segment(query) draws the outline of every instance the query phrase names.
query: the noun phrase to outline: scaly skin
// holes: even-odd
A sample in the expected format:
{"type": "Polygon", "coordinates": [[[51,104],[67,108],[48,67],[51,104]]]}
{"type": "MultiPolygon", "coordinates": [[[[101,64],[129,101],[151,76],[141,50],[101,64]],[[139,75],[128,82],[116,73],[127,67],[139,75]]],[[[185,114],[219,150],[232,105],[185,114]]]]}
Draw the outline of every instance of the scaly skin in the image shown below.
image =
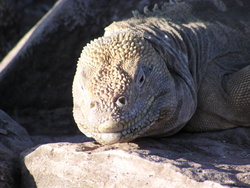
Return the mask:
{"type": "Polygon", "coordinates": [[[74,107],[73,111],[75,120],[79,128],[86,136],[91,137],[103,144],[110,144],[129,141],[141,136],[166,136],[174,134],[184,127],[190,131],[205,131],[225,129],[240,126],[250,126],[250,68],[247,53],[247,41],[242,34],[220,23],[210,23],[201,21],[191,14],[192,8],[189,4],[181,3],[173,6],[166,6],[160,11],[155,10],[147,16],[140,16],[124,21],[114,23],[105,29],[105,35],[93,41],[84,48],[78,63],[73,85],[74,107]],[[177,14],[180,10],[183,14],[177,14]]]}

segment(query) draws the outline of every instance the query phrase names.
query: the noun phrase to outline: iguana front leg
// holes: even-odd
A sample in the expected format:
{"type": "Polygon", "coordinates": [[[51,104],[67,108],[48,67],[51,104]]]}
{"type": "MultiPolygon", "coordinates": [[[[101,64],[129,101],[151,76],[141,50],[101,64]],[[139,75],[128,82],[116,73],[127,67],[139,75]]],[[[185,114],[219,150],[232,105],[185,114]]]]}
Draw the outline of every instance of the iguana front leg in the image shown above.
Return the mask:
{"type": "Polygon", "coordinates": [[[235,73],[231,76],[226,84],[226,92],[228,93],[229,97],[229,102],[232,106],[232,110],[236,113],[242,122],[247,122],[242,124],[244,126],[250,126],[250,65],[248,65],[248,66],[235,73]]]}
{"type": "Polygon", "coordinates": [[[210,71],[206,74],[200,89],[198,97],[198,105],[195,114],[184,129],[191,132],[210,131],[226,129],[232,128],[240,126],[250,126],[250,65],[243,68],[236,72],[229,75],[221,75],[222,69],[215,65],[209,68],[213,71],[210,71]]]}

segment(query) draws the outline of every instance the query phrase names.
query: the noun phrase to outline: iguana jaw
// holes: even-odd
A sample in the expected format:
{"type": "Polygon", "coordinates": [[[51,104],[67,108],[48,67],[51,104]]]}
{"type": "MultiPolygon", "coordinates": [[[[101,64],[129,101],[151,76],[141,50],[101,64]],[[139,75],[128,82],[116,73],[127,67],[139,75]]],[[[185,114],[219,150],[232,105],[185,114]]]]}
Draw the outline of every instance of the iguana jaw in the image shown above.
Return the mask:
{"type": "MultiPolygon", "coordinates": [[[[134,124],[131,124],[131,126],[129,128],[122,130],[119,132],[91,132],[89,136],[88,133],[84,133],[88,136],[93,138],[98,142],[102,144],[112,144],[120,142],[125,142],[130,141],[140,136],[138,136],[138,135],[142,134],[148,130],[154,123],[154,122],[147,121],[146,115],[143,119],[139,121],[134,124]]],[[[130,125],[125,125],[125,127],[129,126],[130,125]]]]}
{"type": "MultiPolygon", "coordinates": [[[[98,142],[102,144],[111,144],[119,142],[124,142],[132,140],[145,132],[151,127],[154,123],[148,113],[151,109],[153,105],[154,99],[154,97],[151,97],[151,100],[148,101],[147,106],[141,113],[136,115],[136,117],[129,121],[125,122],[107,121],[97,126],[96,125],[98,132],[91,132],[89,136],[88,134],[90,133],[86,133],[87,136],[92,137],[98,142]]],[[[158,113],[157,113],[152,117],[156,118],[158,113]]]]}
{"type": "MultiPolygon", "coordinates": [[[[167,121],[172,118],[172,117],[175,112],[177,104],[175,98],[169,96],[169,92],[166,91],[156,96],[151,98],[144,109],[144,111],[139,114],[136,114],[135,118],[125,123],[124,120],[122,123],[109,121],[104,123],[105,127],[100,129],[101,124],[93,127],[97,127],[96,131],[90,131],[90,133],[88,129],[81,130],[86,136],[94,138],[98,143],[105,144],[112,144],[120,142],[127,142],[135,139],[144,135],[150,135],[150,129],[157,126],[161,120],[167,121]],[[166,111],[162,109],[169,109],[166,111]],[[161,105],[158,104],[163,104],[161,105]]],[[[169,129],[173,129],[170,126],[169,129]]]]}

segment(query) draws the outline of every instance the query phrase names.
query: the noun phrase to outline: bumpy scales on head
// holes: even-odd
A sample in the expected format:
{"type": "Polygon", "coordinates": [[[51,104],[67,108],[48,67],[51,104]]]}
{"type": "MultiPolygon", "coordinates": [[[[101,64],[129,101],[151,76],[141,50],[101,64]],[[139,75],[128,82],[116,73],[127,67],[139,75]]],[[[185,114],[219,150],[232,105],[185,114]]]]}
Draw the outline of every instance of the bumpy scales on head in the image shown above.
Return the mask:
{"type": "Polygon", "coordinates": [[[156,92],[154,86],[158,87],[155,81],[160,80],[161,75],[168,75],[167,70],[163,68],[165,65],[152,46],[141,36],[132,32],[127,33],[125,32],[106,37],[96,39],[89,44],[84,48],[78,63],[77,71],[75,77],[73,86],[74,104],[74,116],[79,128],[84,134],[97,140],[98,142],[106,144],[131,140],[143,134],[148,130],[147,127],[157,119],[157,113],[160,111],[160,106],[155,104],[158,98],[156,94],[159,93],[159,97],[163,91],[169,90],[166,86],[162,86],[160,90],[156,92]],[[151,108],[156,108],[156,105],[159,110],[154,110],[156,114],[152,113],[151,108]]]}

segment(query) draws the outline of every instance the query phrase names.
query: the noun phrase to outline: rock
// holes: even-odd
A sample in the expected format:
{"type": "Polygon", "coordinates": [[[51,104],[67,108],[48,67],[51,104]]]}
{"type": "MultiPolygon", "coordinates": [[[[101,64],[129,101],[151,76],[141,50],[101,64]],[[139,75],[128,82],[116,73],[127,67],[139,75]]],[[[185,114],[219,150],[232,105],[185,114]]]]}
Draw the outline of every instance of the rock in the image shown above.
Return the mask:
{"type": "Polygon", "coordinates": [[[4,56],[11,50],[22,36],[46,13],[56,0],[45,0],[41,1],[29,0],[0,0],[0,50],[1,48],[0,55],[0,62],[4,56]]]}
{"type": "Polygon", "coordinates": [[[66,136],[57,136],[59,137],[51,136],[31,136],[32,142],[33,140],[34,145],[40,145],[50,143],[66,142],[75,143],[81,143],[89,141],[93,141],[94,140],[85,136],[86,135],[80,134],[82,135],[66,136]]]}
{"type": "MultiPolygon", "coordinates": [[[[128,187],[163,187],[167,185],[171,187],[176,187],[185,184],[192,186],[203,185],[174,170],[174,166],[170,164],[161,164],[144,159],[134,154],[121,150],[116,150],[102,151],[91,154],[84,152],[77,152],[77,147],[80,145],[74,144],[66,144],[68,143],[60,144],[54,144],[42,145],[24,159],[31,176],[28,177],[27,170],[23,180],[25,187],[63,187],[61,186],[70,187],[117,187],[121,186],[128,187]]],[[[204,182],[204,186],[218,185],[211,182],[204,182]]],[[[123,144],[124,147],[131,149],[131,145],[123,144]]]]}
{"type": "Polygon", "coordinates": [[[20,33],[18,31],[19,27],[20,17],[19,17],[16,9],[10,4],[8,0],[0,0],[0,50],[0,61],[4,56],[11,48],[15,43],[18,39],[17,35],[20,33]]]}
{"type": "Polygon", "coordinates": [[[2,161],[0,161],[0,187],[9,187],[7,188],[14,187],[18,187],[20,184],[20,171],[18,166],[18,171],[16,165],[13,164],[13,162],[6,161],[6,159],[2,161]]]}
{"type": "Polygon", "coordinates": [[[228,186],[232,187],[237,186],[243,187],[250,186],[250,139],[248,135],[250,134],[250,129],[238,128],[226,131],[196,134],[183,133],[167,138],[142,138],[130,143],[123,143],[106,146],[101,146],[92,142],[80,143],[61,143],[45,144],[22,153],[22,181],[25,187],[112,187],[219,187],[228,186]]]}
{"type": "Polygon", "coordinates": [[[17,159],[20,152],[21,152],[27,148],[33,146],[33,143],[30,138],[26,130],[16,122],[12,119],[4,112],[0,109],[0,139],[1,159],[17,159]]]}
{"type": "MultiPolygon", "coordinates": [[[[0,64],[0,107],[4,110],[27,129],[29,133],[34,135],[41,134],[48,134],[58,136],[60,135],[80,133],[74,123],[72,116],[72,83],[78,58],[84,45],[92,39],[102,35],[104,27],[116,20],[132,16],[131,11],[135,9],[142,9],[145,5],[154,3],[161,0],[120,1],[112,0],[95,1],[91,0],[77,0],[73,1],[63,0],[59,0],[55,5],[20,41],[3,60],[0,64]],[[64,121],[54,121],[59,119],[64,121]],[[43,129],[38,128],[42,125],[43,129]],[[57,112],[63,110],[63,113],[57,112]]],[[[30,0],[25,3],[33,3],[30,0]]]]}
{"type": "Polygon", "coordinates": [[[0,111],[0,165],[0,187],[16,187],[20,182],[20,176],[19,159],[19,153],[26,149],[33,146],[33,143],[25,129],[18,124],[18,123],[13,120],[5,113],[1,110],[0,111]]]}

